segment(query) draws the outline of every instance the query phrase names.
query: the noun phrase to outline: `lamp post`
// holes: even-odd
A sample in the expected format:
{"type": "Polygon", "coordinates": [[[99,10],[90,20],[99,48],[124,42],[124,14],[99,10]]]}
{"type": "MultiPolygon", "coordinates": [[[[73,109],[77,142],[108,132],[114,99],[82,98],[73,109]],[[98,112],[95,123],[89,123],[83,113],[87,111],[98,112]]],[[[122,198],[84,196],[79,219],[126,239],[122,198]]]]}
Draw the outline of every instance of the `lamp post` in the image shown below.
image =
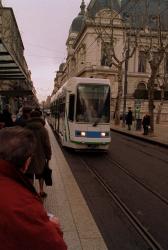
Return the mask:
{"type": "Polygon", "coordinates": [[[129,45],[130,41],[129,40],[129,36],[128,38],[128,46],[126,50],[125,59],[125,65],[124,80],[124,86],[123,101],[123,121],[122,126],[125,127],[126,115],[126,107],[127,97],[127,93],[128,79],[127,80],[128,72],[128,68],[129,52],[129,45]]]}

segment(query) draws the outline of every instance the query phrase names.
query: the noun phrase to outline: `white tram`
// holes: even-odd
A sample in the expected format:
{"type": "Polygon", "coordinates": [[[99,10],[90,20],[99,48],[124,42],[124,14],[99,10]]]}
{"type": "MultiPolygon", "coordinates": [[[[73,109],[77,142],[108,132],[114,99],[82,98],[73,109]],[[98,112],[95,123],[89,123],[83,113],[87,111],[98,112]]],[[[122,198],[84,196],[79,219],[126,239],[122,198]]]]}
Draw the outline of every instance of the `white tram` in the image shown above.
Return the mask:
{"type": "Polygon", "coordinates": [[[56,131],[60,138],[62,145],[68,147],[76,149],[94,149],[107,150],[109,146],[111,140],[110,131],[110,83],[108,79],[86,78],[72,77],[65,83],[51,99],[51,118],[50,122],[54,130],[56,131]]]}

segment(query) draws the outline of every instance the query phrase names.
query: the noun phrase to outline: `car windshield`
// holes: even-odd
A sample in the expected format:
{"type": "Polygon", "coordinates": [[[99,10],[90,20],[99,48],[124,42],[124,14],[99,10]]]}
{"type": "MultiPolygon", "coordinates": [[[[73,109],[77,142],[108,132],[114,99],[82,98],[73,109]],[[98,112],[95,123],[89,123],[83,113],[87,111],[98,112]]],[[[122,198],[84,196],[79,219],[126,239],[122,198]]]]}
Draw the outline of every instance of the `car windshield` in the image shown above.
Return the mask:
{"type": "Polygon", "coordinates": [[[78,122],[91,123],[108,123],[110,119],[110,89],[109,85],[92,85],[82,84],[78,86],[77,93],[76,115],[76,121],[78,122]]]}

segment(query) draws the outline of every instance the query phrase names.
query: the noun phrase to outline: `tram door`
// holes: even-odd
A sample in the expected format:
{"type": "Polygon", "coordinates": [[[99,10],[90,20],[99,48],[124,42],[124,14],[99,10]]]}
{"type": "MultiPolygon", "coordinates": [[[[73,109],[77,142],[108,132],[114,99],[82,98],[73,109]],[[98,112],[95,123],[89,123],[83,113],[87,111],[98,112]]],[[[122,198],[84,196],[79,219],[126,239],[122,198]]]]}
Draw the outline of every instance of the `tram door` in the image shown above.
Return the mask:
{"type": "Polygon", "coordinates": [[[70,94],[69,97],[69,101],[68,116],[68,124],[67,122],[68,126],[68,130],[67,132],[69,133],[69,137],[70,136],[72,124],[74,122],[74,118],[75,104],[75,96],[74,94],[70,94]]]}

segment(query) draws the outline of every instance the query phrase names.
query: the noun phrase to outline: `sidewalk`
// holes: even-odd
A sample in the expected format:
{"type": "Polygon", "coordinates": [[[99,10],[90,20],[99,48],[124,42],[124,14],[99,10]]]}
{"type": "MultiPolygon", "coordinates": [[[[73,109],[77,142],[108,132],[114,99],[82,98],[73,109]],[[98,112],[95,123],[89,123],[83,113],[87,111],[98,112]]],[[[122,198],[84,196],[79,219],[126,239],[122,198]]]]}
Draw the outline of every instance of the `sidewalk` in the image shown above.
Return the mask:
{"type": "Polygon", "coordinates": [[[68,247],[68,250],[107,250],[105,243],[93,218],[77,184],[69,167],[60,148],[50,127],[46,125],[49,135],[52,148],[52,158],[50,162],[50,166],[52,170],[53,184],[51,187],[47,187],[45,188],[48,195],[46,200],[44,201],[44,205],[47,211],[53,214],[59,218],[62,229],[64,235],[64,239],[68,247]]]}
{"type": "Polygon", "coordinates": [[[143,127],[140,131],[136,131],[136,125],[134,122],[130,131],[128,129],[126,124],[124,128],[122,125],[122,120],[120,125],[114,125],[114,122],[112,122],[111,126],[111,130],[114,131],[121,133],[126,134],[133,137],[139,138],[139,139],[151,142],[151,143],[163,145],[163,146],[168,147],[168,121],[167,123],[155,124],[154,127],[154,135],[143,135],[143,127]]]}

